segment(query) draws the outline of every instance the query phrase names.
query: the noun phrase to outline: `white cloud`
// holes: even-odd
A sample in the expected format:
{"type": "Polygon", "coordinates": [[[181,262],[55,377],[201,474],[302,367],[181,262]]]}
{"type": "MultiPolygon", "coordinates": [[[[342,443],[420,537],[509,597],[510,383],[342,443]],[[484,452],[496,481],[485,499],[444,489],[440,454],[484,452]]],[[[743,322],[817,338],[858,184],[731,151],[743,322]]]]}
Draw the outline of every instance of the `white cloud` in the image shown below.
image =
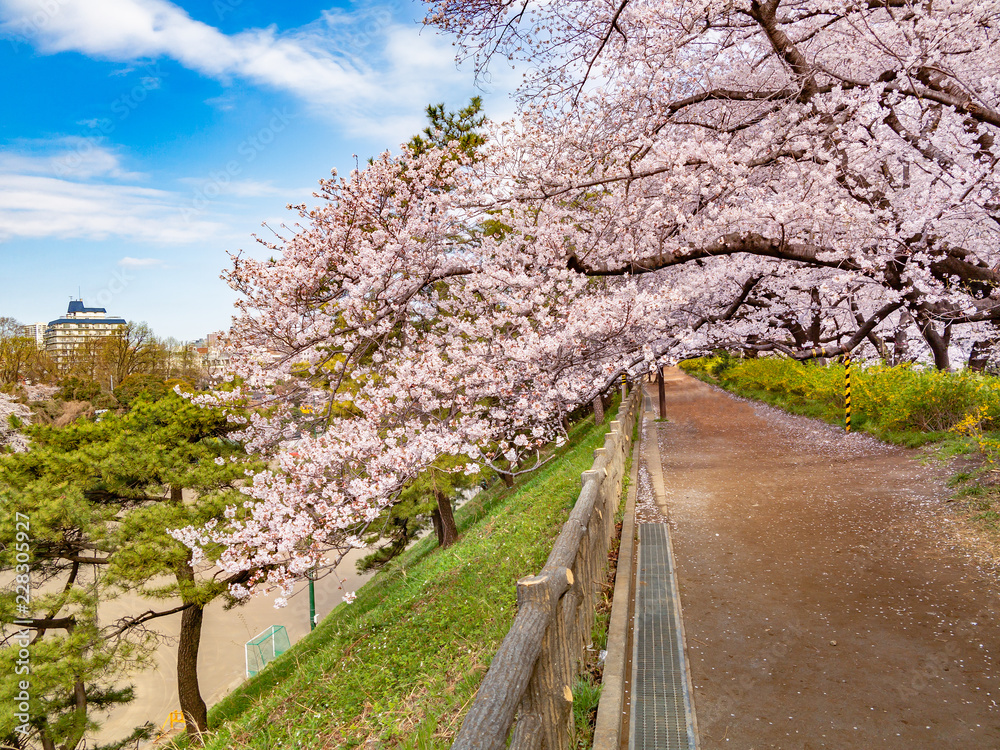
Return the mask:
{"type": "Polygon", "coordinates": [[[162,266],[164,262],[160,259],[152,258],[133,258],[127,256],[118,261],[118,265],[128,268],[142,268],[147,267],[162,266]]]}
{"type": "Polygon", "coordinates": [[[28,40],[43,53],[75,51],[97,58],[127,63],[142,59],[172,58],[194,71],[223,82],[240,78],[290,93],[355,132],[403,140],[421,121],[422,108],[451,88],[468,86],[470,77],[455,70],[453,47],[445,40],[411,22],[398,23],[384,7],[352,13],[326,12],[317,23],[285,34],[274,28],[254,29],[230,35],[190,17],[182,8],[163,0],[0,0],[0,31],[18,40],[28,40]]]}
{"type": "Polygon", "coordinates": [[[104,239],[114,237],[137,241],[160,243],[195,243],[212,237],[231,236],[226,225],[203,218],[183,220],[181,216],[180,199],[176,194],[161,190],[128,185],[88,184],[39,175],[7,173],[0,169],[0,242],[14,238],[104,239]]]}
{"type": "MultiPolygon", "coordinates": [[[[0,34],[45,54],[72,51],[122,64],[118,74],[149,66],[149,60],[170,58],[197,72],[225,83],[237,78],[299,97],[315,115],[338,122],[347,132],[395,146],[423,127],[426,104],[445,100],[454,105],[455,92],[468,91],[472,76],[455,69],[451,43],[410,21],[400,22],[383,6],[351,12],[327,11],[313,24],[285,33],[274,28],[254,29],[230,35],[194,19],[169,0],[0,0],[0,34]]],[[[135,185],[149,176],[129,170],[118,150],[103,136],[16,142],[16,151],[0,149],[0,242],[13,237],[96,238],[116,237],[138,241],[184,243],[245,236],[236,228],[245,226],[243,199],[301,196],[311,203],[312,188],[290,192],[266,180],[234,179],[241,169],[222,174],[221,168],[181,182],[189,190],[156,190],[135,185]]],[[[262,148],[252,139],[275,133],[260,131],[240,144],[239,154],[246,162],[262,148]]],[[[229,91],[204,103],[222,109],[234,106],[236,95],[229,91]]],[[[90,130],[108,134],[115,124],[105,119],[81,120],[90,130]]],[[[280,131],[292,116],[283,106],[271,130],[280,131]]],[[[158,87],[158,77],[144,77],[141,85],[147,90],[158,87]]],[[[489,115],[501,114],[488,104],[489,115]]]]}
{"type": "Polygon", "coordinates": [[[230,94],[225,94],[218,96],[209,98],[204,100],[204,103],[221,111],[230,111],[234,109],[236,105],[236,98],[230,94]]]}
{"type": "MultiPolygon", "coordinates": [[[[146,180],[146,175],[125,170],[113,149],[94,145],[81,138],[62,138],[51,140],[24,140],[17,143],[21,151],[0,150],[0,243],[14,238],[105,239],[110,237],[153,243],[193,243],[210,239],[214,241],[245,241],[247,233],[260,223],[246,215],[246,200],[282,198],[281,204],[311,193],[301,188],[283,188],[268,180],[236,179],[221,171],[178,180],[182,187],[177,190],[153,189],[134,182],[146,180]]],[[[123,258],[122,266],[151,265],[156,259],[123,258]]]]}
{"type": "Polygon", "coordinates": [[[227,195],[244,198],[280,196],[288,196],[292,191],[275,185],[270,181],[250,180],[252,179],[239,180],[227,178],[224,182],[210,176],[208,177],[194,177],[180,178],[178,182],[190,186],[196,193],[204,194],[207,187],[211,186],[217,189],[211,193],[215,195],[227,195]]]}
{"type": "Polygon", "coordinates": [[[237,181],[233,180],[227,187],[226,191],[234,196],[243,198],[277,196],[285,196],[289,194],[289,190],[278,187],[269,181],[243,180],[237,181]]]}
{"type": "Polygon", "coordinates": [[[23,152],[0,151],[0,172],[14,172],[24,174],[41,175],[82,180],[88,180],[96,177],[120,180],[136,180],[144,178],[143,174],[126,170],[122,165],[118,153],[100,144],[102,139],[71,136],[51,140],[22,142],[23,152]]]}

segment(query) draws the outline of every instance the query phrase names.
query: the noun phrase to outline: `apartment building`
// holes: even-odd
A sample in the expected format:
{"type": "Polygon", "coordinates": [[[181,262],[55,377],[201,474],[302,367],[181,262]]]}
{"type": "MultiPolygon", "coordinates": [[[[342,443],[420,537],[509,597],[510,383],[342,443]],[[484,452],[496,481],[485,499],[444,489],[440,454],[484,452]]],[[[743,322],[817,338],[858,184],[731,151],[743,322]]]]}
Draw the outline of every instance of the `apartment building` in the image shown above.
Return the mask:
{"type": "Polygon", "coordinates": [[[37,322],[37,323],[25,325],[21,327],[21,335],[35,340],[36,346],[40,349],[44,348],[45,333],[47,328],[47,324],[43,322],[37,322]]]}
{"type": "Polygon", "coordinates": [[[87,308],[81,299],[70,301],[66,315],[48,323],[45,331],[44,348],[55,360],[57,364],[62,365],[67,361],[74,350],[95,339],[111,335],[127,323],[124,319],[107,315],[106,308],[87,308]]]}

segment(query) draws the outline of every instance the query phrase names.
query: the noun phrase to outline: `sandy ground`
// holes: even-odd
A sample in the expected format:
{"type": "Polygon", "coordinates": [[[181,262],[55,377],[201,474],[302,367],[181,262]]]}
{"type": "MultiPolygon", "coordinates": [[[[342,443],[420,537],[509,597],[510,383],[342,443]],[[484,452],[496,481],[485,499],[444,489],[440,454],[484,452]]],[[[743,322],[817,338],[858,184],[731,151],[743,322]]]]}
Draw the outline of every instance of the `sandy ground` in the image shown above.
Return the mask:
{"type": "MultiPolygon", "coordinates": [[[[673,370],[667,378],[667,423],[646,422],[647,436],[659,435],[665,494],[658,503],[671,523],[702,750],[727,747],[751,750],[766,748],[1000,748],[1000,673],[993,657],[1000,645],[998,580],[957,544],[956,522],[948,517],[942,469],[916,461],[916,453],[734,398],[673,370]]],[[[651,521],[648,499],[644,516],[651,521]]]]}
{"type": "MultiPolygon", "coordinates": [[[[245,680],[245,643],[272,625],[284,625],[293,644],[310,632],[308,590],[303,584],[289,599],[287,608],[275,609],[273,603],[274,595],[257,598],[240,607],[225,612],[220,601],[210,604],[206,610],[199,656],[199,674],[202,696],[210,707],[245,680]]],[[[130,681],[136,688],[136,700],[130,705],[97,718],[104,725],[96,738],[100,744],[119,739],[148,720],[162,726],[172,711],[179,709],[176,679],[176,638],[180,624],[180,613],[156,621],[158,632],[174,637],[162,643],[156,654],[157,668],[134,675],[130,681]]],[[[365,554],[366,550],[357,550],[339,566],[340,577],[348,579],[341,590],[334,575],[315,582],[317,615],[322,619],[340,602],[347,591],[355,591],[372,576],[355,574],[355,561],[365,554]]],[[[104,611],[107,617],[114,617],[118,609],[122,612],[135,611],[135,602],[123,601],[104,611]]],[[[158,610],[169,607],[157,605],[158,610]]]]}

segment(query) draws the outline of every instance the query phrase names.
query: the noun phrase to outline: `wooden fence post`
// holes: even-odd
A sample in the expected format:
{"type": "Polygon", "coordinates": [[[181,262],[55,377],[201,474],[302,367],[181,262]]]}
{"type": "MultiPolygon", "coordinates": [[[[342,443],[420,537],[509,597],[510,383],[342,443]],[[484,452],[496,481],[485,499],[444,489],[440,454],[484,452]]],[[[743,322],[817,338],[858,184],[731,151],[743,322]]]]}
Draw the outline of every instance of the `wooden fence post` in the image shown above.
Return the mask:
{"type": "MultiPolygon", "coordinates": [[[[572,713],[572,697],[567,702],[567,691],[569,687],[569,676],[564,654],[564,629],[562,619],[559,615],[559,601],[553,597],[554,592],[547,575],[527,577],[517,583],[519,611],[534,603],[538,611],[547,613],[548,626],[543,637],[541,650],[536,661],[533,674],[520,709],[530,716],[536,717],[540,725],[541,747],[545,750],[561,750],[567,746],[569,734],[569,718],[572,713]]],[[[574,577],[570,570],[566,568],[564,574],[572,587],[574,577]]],[[[533,742],[532,733],[523,733],[523,740],[533,742]]],[[[511,750],[521,750],[521,746],[511,744],[511,750]]]]}
{"type": "MultiPolygon", "coordinates": [[[[597,594],[600,588],[623,481],[625,460],[641,398],[641,389],[633,389],[629,399],[621,404],[602,448],[596,449],[592,469],[581,474],[582,489],[540,575],[527,577],[517,583],[518,612],[480,687],[479,692],[455,738],[452,750],[504,750],[510,734],[510,750],[565,750],[571,737],[573,696],[571,686],[590,641],[597,594]]],[[[594,402],[595,418],[600,404],[600,396],[594,402]]]]}

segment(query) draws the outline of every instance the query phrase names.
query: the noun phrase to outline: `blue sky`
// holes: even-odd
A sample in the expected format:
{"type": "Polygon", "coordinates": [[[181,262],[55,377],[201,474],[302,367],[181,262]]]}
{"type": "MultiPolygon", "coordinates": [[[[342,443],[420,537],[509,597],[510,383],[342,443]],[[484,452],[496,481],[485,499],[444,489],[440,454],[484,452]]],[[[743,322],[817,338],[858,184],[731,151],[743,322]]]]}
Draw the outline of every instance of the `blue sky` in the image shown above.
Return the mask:
{"type": "Polygon", "coordinates": [[[251,235],[274,236],[261,223],[279,229],[297,218],[285,204],[317,202],[310,194],[333,167],[345,176],[355,163],[388,148],[392,150],[424,126],[424,106],[442,101],[452,109],[483,93],[490,117],[509,117],[513,107],[507,94],[515,74],[500,69],[490,90],[478,90],[470,67],[456,68],[451,40],[419,25],[425,8],[418,2],[268,2],[253,0],[0,0],[0,313],[26,322],[49,321],[64,312],[71,295],[130,320],[147,321],[159,335],[189,340],[228,326],[234,295],[218,277],[228,264],[227,251],[259,252],[251,235]]]}

